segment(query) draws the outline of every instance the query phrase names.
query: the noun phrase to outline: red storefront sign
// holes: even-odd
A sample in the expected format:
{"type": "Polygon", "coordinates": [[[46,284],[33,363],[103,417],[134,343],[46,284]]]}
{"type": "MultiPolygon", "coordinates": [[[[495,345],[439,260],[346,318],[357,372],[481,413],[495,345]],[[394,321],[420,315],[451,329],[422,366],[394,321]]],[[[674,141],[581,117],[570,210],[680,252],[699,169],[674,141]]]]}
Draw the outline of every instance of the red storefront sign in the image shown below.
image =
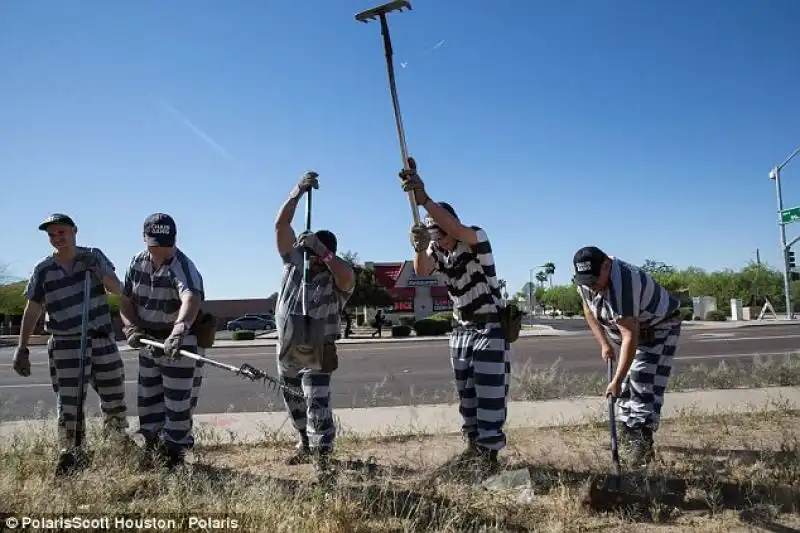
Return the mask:
{"type": "Polygon", "coordinates": [[[449,296],[446,286],[436,286],[430,287],[430,291],[433,301],[432,303],[434,312],[447,311],[451,311],[453,308],[453,304],[452,300],[449,296]]]}
{"type": "Polygon", "coordinates": [[[414,302],[416,291],[414,287],[404,287],[398,288],[396,287],[388,290],[389,294],[394,298],[393,309],[396,312],[414,312],[414,302]]]}

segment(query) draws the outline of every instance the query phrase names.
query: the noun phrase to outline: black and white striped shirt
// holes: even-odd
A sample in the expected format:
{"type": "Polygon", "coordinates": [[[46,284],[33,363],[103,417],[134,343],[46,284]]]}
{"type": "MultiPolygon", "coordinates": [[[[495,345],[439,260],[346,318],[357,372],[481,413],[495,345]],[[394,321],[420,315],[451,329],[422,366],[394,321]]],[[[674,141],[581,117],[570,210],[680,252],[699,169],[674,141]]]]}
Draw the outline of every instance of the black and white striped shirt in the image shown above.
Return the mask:
{"type": "Polygon", "coordinates": [[[452,252],[444,250],[431,241],[427,253],[434,261],[435,270],[444,275],[446,288],[454,304],[454,316],[460,323],[469,323],[471,315],[480,314],[499,313],[503,306],[501,291],[498,283],[491,245],[486,232],[478,226],[470,226],[477,233],[478,241],[475,247],[460,241],[452,252]]]}
{"type": "MultiPolygon", "coordinates": [[[[35,266],[23,294],[28,300],[43,305],[45,309],[45,331],[52,335],[81,335],[82,317],[83,291],[86,269],[76,269],[69,273],[56,262],[54,256],[47,256],[35,266]]],[[[92,277],[90,295],[91,299],[88,316],[89,321],[88,330],[112,335],[113,331],[106,291],[101,280],[92,277]]],[[[97,259],[103,276],[111,275],[116,268],[99,248],[76,247],[76,254],[90,251],[97,259]]]]}
{"type": "Polygon", "coordinates": [[[149,252],[143,251],[133,257],[126,273],[122,295],[132,300],[139,321],[138,326],[153,330],[163,330],[172,328],[177,318],[181,305],[181,297],[188,293],[194,294],[204,300],[204,289],[202,277],[195,265],[181,250],[176,248],[173,257],[157,269],[150,259],[149,252]]]}
{"type": "Polygon", "coordinates": [[[577,291],[613,342],[621,343],[621,335],[615,320],[622,318],[636,318],[642,329],[665,329],[670,327],[675,320],[679,320],[679,300],[663,287],[648,273],[619,259],[609,256],[611,263],[609,286],[605,291],[596,293],[587,287],[579,286],[577,291]]]}
{"type": "MultiPolygon", "coordinates": [[[[291,251],[283,256],[283,276],[277,301],[275,314],[278,337],[277,351],[283,359],[305,330],[303,314],[302,288],[303,284],[304,258],[301,249],[295,246],[291,251]]],[[[307,308],[310,318],[310,333],[308,338],[317,343],[334,342],[340,332],[341,312],[354,292],[354,287],[348,292],[342,291],[336,286],[332,274],[327,269],[310,278],[306,291],[307,308]]]]}

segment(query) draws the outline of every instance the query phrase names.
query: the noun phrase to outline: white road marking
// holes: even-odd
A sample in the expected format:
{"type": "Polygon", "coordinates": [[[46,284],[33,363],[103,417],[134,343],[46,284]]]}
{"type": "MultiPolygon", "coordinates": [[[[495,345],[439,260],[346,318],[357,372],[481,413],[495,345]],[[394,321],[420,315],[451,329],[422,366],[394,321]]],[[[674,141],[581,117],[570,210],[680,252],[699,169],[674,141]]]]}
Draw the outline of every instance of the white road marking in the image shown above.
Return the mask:
{"type": "MultiPolygon", "coordinates": [[[[48,382],[49,383],[29,383],[9,385],[0,385],[0,389],[28,388],[31,387],[47,387],[52,388],[52,384],[48,382]]],[[[124,382],[126,385],[131,384],[135,384],[139,382],[136,380],[127,380],[124,382]]]]}
{"type": "Polygon", "coordinates": [[[715,339],[720,338],[732,338],[736,336],[736,333],[700,333],[695,335],[691,338],[711,338],[715,339]]]}
{"type": "Polygon", "coordinates": [[[800,338],[800,334],[796,334],[794,335],[785,335],[765,336],[745,337],[741,337],[721,339],[699,339],[694,342],[724,342],[739,341],[762,340],[785,339],[800,338]]]}

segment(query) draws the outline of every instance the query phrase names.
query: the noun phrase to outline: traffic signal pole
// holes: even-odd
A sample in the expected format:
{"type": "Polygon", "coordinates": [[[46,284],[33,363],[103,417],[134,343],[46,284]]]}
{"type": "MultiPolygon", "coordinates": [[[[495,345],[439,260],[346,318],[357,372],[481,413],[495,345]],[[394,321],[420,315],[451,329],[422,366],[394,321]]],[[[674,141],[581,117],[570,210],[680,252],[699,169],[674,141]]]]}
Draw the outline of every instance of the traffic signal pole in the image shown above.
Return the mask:
{"type": "Polygon", "coordinates": [[[790,268],[794,268],[794,253],[790,251],[792,244],[798,240],[796,239],[787,244],[786,237],[786,223],[783,216],[783,203],[780,176],[781,171],[800,151],[799,147],[780,165],[774,168],[770,173],[770,179],[774,179],[776,186],[776,192],[778,207],[778,222],[780,230],[780,240],[784,266],[783,270],[786,313],[787,320],[792,319],[794,315],[792,305],[790,278],[790,268]]]}

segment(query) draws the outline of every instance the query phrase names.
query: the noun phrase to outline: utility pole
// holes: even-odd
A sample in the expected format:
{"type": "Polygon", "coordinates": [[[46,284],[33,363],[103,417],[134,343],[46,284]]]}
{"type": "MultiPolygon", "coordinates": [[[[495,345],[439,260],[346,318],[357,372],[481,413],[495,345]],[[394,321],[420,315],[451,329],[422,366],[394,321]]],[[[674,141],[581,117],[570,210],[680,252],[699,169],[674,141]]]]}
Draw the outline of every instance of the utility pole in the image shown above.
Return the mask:
{"type": "Polygon", "coordinates": [[[784,285],[786,312],[786,319],[790,321],[793,317],[792,301],[791,301],[789,253],[792,244],[787,245],[786,236],[786,223],[783,216],[783,205],[782,190],[780,180],[780,172],[800,151],[799,147],[781,164],[775,167],[770,173],[770,179],[774,180],[776,185],[776,193],[778,208],[778,222],[780,230],[780,243],[784,266],[783,270],[784,278],[784,285]]]}

